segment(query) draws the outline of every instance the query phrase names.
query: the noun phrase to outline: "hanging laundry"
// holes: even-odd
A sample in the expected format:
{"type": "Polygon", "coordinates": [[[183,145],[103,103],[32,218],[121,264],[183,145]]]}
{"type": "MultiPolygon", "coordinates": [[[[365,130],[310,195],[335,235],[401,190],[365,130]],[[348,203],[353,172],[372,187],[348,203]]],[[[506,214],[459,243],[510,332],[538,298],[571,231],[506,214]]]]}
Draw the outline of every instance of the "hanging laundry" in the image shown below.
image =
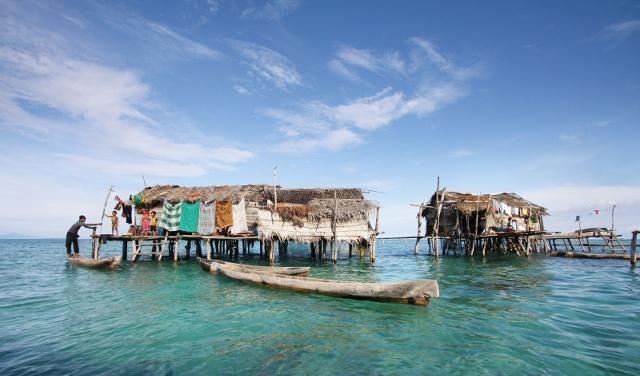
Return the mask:
{"type": "Polygon", "coordinates": [[[132,224],[133,223],[132,216],[132,206],[130,205],[123,204],[122,209],[122,218],[123,216],[126,220],[127,225],[128,224],[132,224]]]}
{"type": "Polygon", "coordinates": [[[522,215],[524,216],[528,216],[529,214],[529,208],[522,208],[522,215]]]}
{"type": "Polygon", "coordinates": [[[190,203],[186,201],[182,201],[181,204],[180,222],[179,229],[182,231],[192,233],[197,232],[198,228],[198,223],[200,211],[200,202],[190,203]]]}
{"type": "Polygon", "coordinates": [[[233,225],[233,206],[231,201],[220,201],[216,203],[216,217],[215,224],[217,229],[223,229],[229,227],[233,225]]]}
{"type": "Polygon", "coordinates": [[[162,217],[161,215],[159,226],[164,229],[168,231],[178,231],[180,226],[181,208],[180,203],[173,204],[168,201],[165,201],[163,206],[162,217]]]}
{"type": "Polygon", "coordinates": [[[233,205],[233,225],[229,231],[233,234],[237,234],[245,232],[249,232],[248,231],[246,216],[246,205],[243,197],[242,200],[237,204],[233,205]]]}
{"type": "Polygon", "coordinates": [[[203,203],[200,207],[199,219],[198,224],[198,233],[202,235],[209,235],[213,234],[215,230],[214,221],[215,221],[216,203],[214,200],[212,203],[206,204],[203,203]]]}
{"type": "Polygon", "coordinates": [[[511,215],[514,216],[519,216],[519,208],[515,207],[512,207],[511,210],[511,215]]]}

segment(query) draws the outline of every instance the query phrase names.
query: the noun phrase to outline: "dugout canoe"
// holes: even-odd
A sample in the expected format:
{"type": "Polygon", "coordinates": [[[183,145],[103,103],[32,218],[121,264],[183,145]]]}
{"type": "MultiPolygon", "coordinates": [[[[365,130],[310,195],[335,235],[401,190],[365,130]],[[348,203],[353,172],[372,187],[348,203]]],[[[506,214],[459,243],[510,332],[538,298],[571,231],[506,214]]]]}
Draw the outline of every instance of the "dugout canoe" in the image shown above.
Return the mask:
{"type": "Polygon", "coordinates": [[[591,259],[610,259],[629,260],[631,255],[627,254],[603,253],[588,253],[584,252],[560,251],[553,251],[550,255],[554,257],[576,258],[591,259]]]}
{"type": "Polygon", "coordinates": [[[211,263],[211,269],[217,268],[217,272],[233,279],[262,286],[337,297],[395,303],[399,303],[419,305],[427,305],[431,297],[439,297],[439,288],[436,280],[420,280],[404,282],[378,283],[370,283],[332,280],[286,275],[256,271],[248,271],[232,267],[226,264],[218,263],[217,260],[211,263]]]}
{"type": "Polygon", "coordinates": [[[202,269],[206,271],[209,271],[215,274],[218,270],[212,267],[212,263],[214,262],[221,265],[225,265],[231,268],[235,268],[241,271],[249,272],[254,271],[287,275],[304,276],[308,275],[311,267],[285,267],[263,266],[244,264],[232,263],[219,260],[209,260],[198,257],[198,261],[202,269]]]}
{"type": "Polygon", "coordinates": [[[98,269],[117,269],[120,265],[121,261],[121,257],[112,257],[103,259],[83,258],[84,257],[78,258],[69,257],[68,260],[71,264],[84,267],[98,269]]]}

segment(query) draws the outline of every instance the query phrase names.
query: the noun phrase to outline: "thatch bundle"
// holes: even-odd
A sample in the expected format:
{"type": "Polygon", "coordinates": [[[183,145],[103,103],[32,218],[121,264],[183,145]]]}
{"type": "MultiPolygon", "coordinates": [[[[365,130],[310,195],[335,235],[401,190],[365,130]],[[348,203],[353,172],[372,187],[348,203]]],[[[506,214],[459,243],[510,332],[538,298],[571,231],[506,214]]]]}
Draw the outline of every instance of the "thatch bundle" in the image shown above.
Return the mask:
{"type": "MultiPolygon", "coordinates": [[[[470,193],[449,192],[445,191],[444,202],[444,207],[454,207],[464,214],[469,215],[477,210],[483,212],[493,205],[490,200],[504,203],[512,207],[524,208],[528,208],[542,215],[548,215],[547,209],[541,206],[535,204],[513,193],[482,194],[478,195],[470,193]]],[[[436,202],[435,192],[427,205],[435,208],[436,202]]],[[[425,213],[430,208],[425,208],[425,213]]]]}
{"type": "Polygon", "coordinates": [[[328,218],[332,218],[335,210],[335,218],[337,222],[347,222],[355,220],[364,220],[368,219],[370,211],[376,207],[372,202],[366,200],[350,199],[340,199],[336,200],[332,199],[314,199],[309,202],[311,210],[309,214],[309,219],[318,220],[328,218]]]}
{"type": "Polygon", "coordinates": [[[175,185],[155,185],[157,186],[148,187],[139,193],[142,197],[145,205],[152,206],[160,206],[165,200],[170,202],[191,201],[195,200],[207,202],[214,200],[223,200],[232,201],[235,203],[239,202],[244,196],[246,200],[257,202],[266,202],[270,197],[268,191],[269,187],[265,185],[245,185],[197,187],[183,187],[175,185]]]}

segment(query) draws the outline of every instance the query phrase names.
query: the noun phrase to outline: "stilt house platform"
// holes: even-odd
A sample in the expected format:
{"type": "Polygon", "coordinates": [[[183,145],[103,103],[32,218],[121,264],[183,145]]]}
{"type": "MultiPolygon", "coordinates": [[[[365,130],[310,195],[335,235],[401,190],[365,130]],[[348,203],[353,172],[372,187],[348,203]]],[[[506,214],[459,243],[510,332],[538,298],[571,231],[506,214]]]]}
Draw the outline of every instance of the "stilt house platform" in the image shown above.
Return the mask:
{"type": "Polygon", "coordinates": [[[185,244],[185,258],[190,257],[192,248],[198,256],[206,257],[237,256],[241,254],[257,254],[273,262],[276,254],[286,256],[292,243],[307,248],[311,258],[336,261],[342,251],[351,256],[355,250],[360,256],[368,256],[371,261],[375,261],[376,239],[378,233],[379,206],[365,198],[361,189],[353,188],[285,189],[268,185],[251,185],[187,187],[165,185],[149,187],[138,193],[135,210],[145,209],[156,212],[162,224],[163,208],[166,203],[196,202],[205,203],[222,202],[233,203],[235,211],[242,202],[243,231],[236,233],[232,228],[220,228],[216,225],[212,233],[169,231],[160,236],[153,234],[129,236],[94,235],[94,257],[98,257],[102,243],[106,241],[122,241],[122,259],[127,260],[129,242],[132,246],[132,261],[138,261],[144,254],[156,259],[168,257],[178,261],[181,244],[185,244]],[[376,218],[372,225],[370,218],[376,218]]]}
{"type": "Polygon", "coordinates": [[[544,240],[544,216],[548,215],[547,209],[531,202],[513,193],[480,194],[451,192],[438,189],[427,202],[418,205],[418,232],[415,253],[419,253],[419,240],[426,237],[430,253],[436,257],[439,255],[456,254],[472,256],[478,253],[484,255],[492,253],[502,254],[509,253],[520,255],[528,255],[532,253],[547,252],[547,246],[544,240]],[[423,219],[425,223],[425,235],[421,236],[423,219]]]}

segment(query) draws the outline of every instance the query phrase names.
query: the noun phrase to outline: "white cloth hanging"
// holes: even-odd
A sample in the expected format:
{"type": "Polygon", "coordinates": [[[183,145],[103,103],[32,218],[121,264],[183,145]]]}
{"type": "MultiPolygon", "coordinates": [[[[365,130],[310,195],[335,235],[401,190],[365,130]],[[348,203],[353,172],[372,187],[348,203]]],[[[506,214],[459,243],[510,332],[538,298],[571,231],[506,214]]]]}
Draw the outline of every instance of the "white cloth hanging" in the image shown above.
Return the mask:
{"type": "Polygon", "coordinates": [[[214,201],[207,204],[201,204],[200,209],[198,227],[198,233],[201,235],[211,235],[215,230],[214,224],[215,220],[216,202],[214,201]]]}
{"type": "Polygon", "coordinates": [[[248,229],[246,215],[246,206],[244,196],[239,203],[233,205],[233,225],[230,229],[231,234],[236,234],[246,232],[248,232],[248,229]]]}

